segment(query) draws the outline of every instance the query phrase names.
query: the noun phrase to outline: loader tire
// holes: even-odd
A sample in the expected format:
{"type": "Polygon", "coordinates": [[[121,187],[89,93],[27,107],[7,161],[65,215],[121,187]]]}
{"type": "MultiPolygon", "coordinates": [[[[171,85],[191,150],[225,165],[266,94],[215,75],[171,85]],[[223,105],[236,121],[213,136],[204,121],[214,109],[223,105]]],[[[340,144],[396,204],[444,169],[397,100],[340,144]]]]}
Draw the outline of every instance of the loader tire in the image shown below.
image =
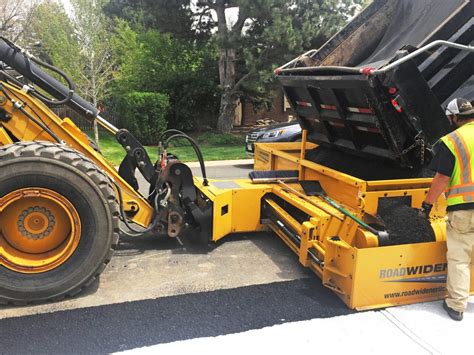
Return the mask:
{"type": "Polygon", "coordinates": [[[90,146],[93,150],[101,154],[102,154],[102,153],[99,147],[93,139],[92,139],[88,136],[87,135],[87,139],[90,146]]]}
{"type": "Polygon", "coordinates": [[[65,146],[46,142],[20,142],[11,145],[0,147],[0,255],[0,287],[0,303],[22,304],[62,299],[67,296],[74,296],[93,283],[110,260],[118,242],[119,232],[119,210],[114,189],[108,176],[91,161],[76,151],[65,146]]]}

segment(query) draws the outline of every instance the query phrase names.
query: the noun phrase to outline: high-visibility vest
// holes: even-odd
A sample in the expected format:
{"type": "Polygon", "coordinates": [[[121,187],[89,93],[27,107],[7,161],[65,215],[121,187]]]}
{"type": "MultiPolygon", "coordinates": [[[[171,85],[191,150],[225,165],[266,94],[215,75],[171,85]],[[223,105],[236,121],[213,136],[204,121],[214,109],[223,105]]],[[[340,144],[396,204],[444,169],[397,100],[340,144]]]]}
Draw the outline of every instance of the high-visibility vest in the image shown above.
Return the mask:
{"type": "Polygon", "coordinates": [[[474,202],[474,183],[473,179],[474,175],[473,167],[474,161],[471,157],[474,153],[474,121],[462,126],[455,131],[441,138],[441,139],[455,157],[455,164],[446,193],[448,206],[452,206],[461,204],[474,202]]]}

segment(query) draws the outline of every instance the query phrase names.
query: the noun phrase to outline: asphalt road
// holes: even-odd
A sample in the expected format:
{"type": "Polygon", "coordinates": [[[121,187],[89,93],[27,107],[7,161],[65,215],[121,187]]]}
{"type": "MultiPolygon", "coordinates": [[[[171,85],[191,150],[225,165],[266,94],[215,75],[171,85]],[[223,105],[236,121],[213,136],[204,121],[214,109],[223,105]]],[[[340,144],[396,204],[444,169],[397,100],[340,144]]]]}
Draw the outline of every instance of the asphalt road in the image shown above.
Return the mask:
{"type": "MultiPolygon", "coordinates": [[[[99,280],[81,295],[65,301],[24,307],[0,307],[0,353],[44,353],[53,354],[76,353],[107,353],[194,338],[229,334],[294,321],[330,317],[349,313],[344,304],[332,293],[321,285],[321,281],[310,272],[299,265],[297,258],[275,235],[268,233],[252,233],[229,236],[217,244],[202,246],[170,239],[145,236],[137,238],[123,237],[116,253],[99,280]]],[[[210,167],[207,175],[211,178],[246,177],[251,166],[241,166],[210,167]]]]}
{"type": "MultiPolygon", "coordinates": [[[[206,167],[207,177],[213,179],[229,179],[244,178],[248,178],[248,174],[254,167],[250,164],[239,164],[237,165],[232,165],[220,166],[210,165],[206,167]]],[[[202,176],[201,171],[199,167],[192,167],[191,169],[194,175],[201,177],[202,176]]]]}
{"type": "Polygon", "coordinates": [[[351,313],[342,307],[340,302],[314,278],[196,293],[88,308],[77,309],[49,314],[40,314],[27,317],[5,319],[0,322],[2,331],[0,335],[1,352],[6,354],[29,353],[87,353],[91,354],[117,352],[134,348],[202,337],[215,336],[240,332],[288,322],[327,317],[351,313]]]}

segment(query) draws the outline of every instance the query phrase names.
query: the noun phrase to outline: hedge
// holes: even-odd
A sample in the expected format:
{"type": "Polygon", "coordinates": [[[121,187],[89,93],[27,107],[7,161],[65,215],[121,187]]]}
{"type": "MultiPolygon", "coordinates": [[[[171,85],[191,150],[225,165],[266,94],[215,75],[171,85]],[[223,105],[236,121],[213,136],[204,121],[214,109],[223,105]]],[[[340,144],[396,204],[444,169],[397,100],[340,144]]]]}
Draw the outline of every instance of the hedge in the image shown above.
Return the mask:
{"type": "Polygon", "coordinates": [[[121,126],[129,130],[142,144],[151,145],[155,145],[161,132],[165,130],[167,126],[166,117],[170,105],[168,95],[160,93],[150,92],[132,92],[122,96],[117,103],[117,109],[119,114],[121,126]]]}

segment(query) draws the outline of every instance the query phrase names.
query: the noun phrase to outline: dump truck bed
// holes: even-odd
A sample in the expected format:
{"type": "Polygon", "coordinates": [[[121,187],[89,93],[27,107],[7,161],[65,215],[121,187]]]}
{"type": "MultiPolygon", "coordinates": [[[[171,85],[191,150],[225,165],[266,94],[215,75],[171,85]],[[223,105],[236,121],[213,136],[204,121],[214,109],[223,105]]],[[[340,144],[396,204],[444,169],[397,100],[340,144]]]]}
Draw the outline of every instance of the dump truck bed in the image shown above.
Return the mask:
{"type": "Polygon", "coordinates": [[[375,158],[389,161],[403,167],[423,166],[432,158],[432,145],[443,135],[449,132],[450,126],[442,107],[450,98],[460,95],[474,100],[474,54],[451,48],[441,48],[429,51],[385,73],[373,75],[366,75],[334,69],[321,71],[321,67],[337,66],[379,69],[422,46],[437,40],[443,40],[468,45],[474,43],[474,3],[470,0],[443,1],[439,0],[413,1],[407,0],[376,0],[317,51],[311,51],[280,68],[277,73],[286,94],[303,128],[309,131],[308,139],[320,145],[334,148],[371,159],[375,158]]]}

